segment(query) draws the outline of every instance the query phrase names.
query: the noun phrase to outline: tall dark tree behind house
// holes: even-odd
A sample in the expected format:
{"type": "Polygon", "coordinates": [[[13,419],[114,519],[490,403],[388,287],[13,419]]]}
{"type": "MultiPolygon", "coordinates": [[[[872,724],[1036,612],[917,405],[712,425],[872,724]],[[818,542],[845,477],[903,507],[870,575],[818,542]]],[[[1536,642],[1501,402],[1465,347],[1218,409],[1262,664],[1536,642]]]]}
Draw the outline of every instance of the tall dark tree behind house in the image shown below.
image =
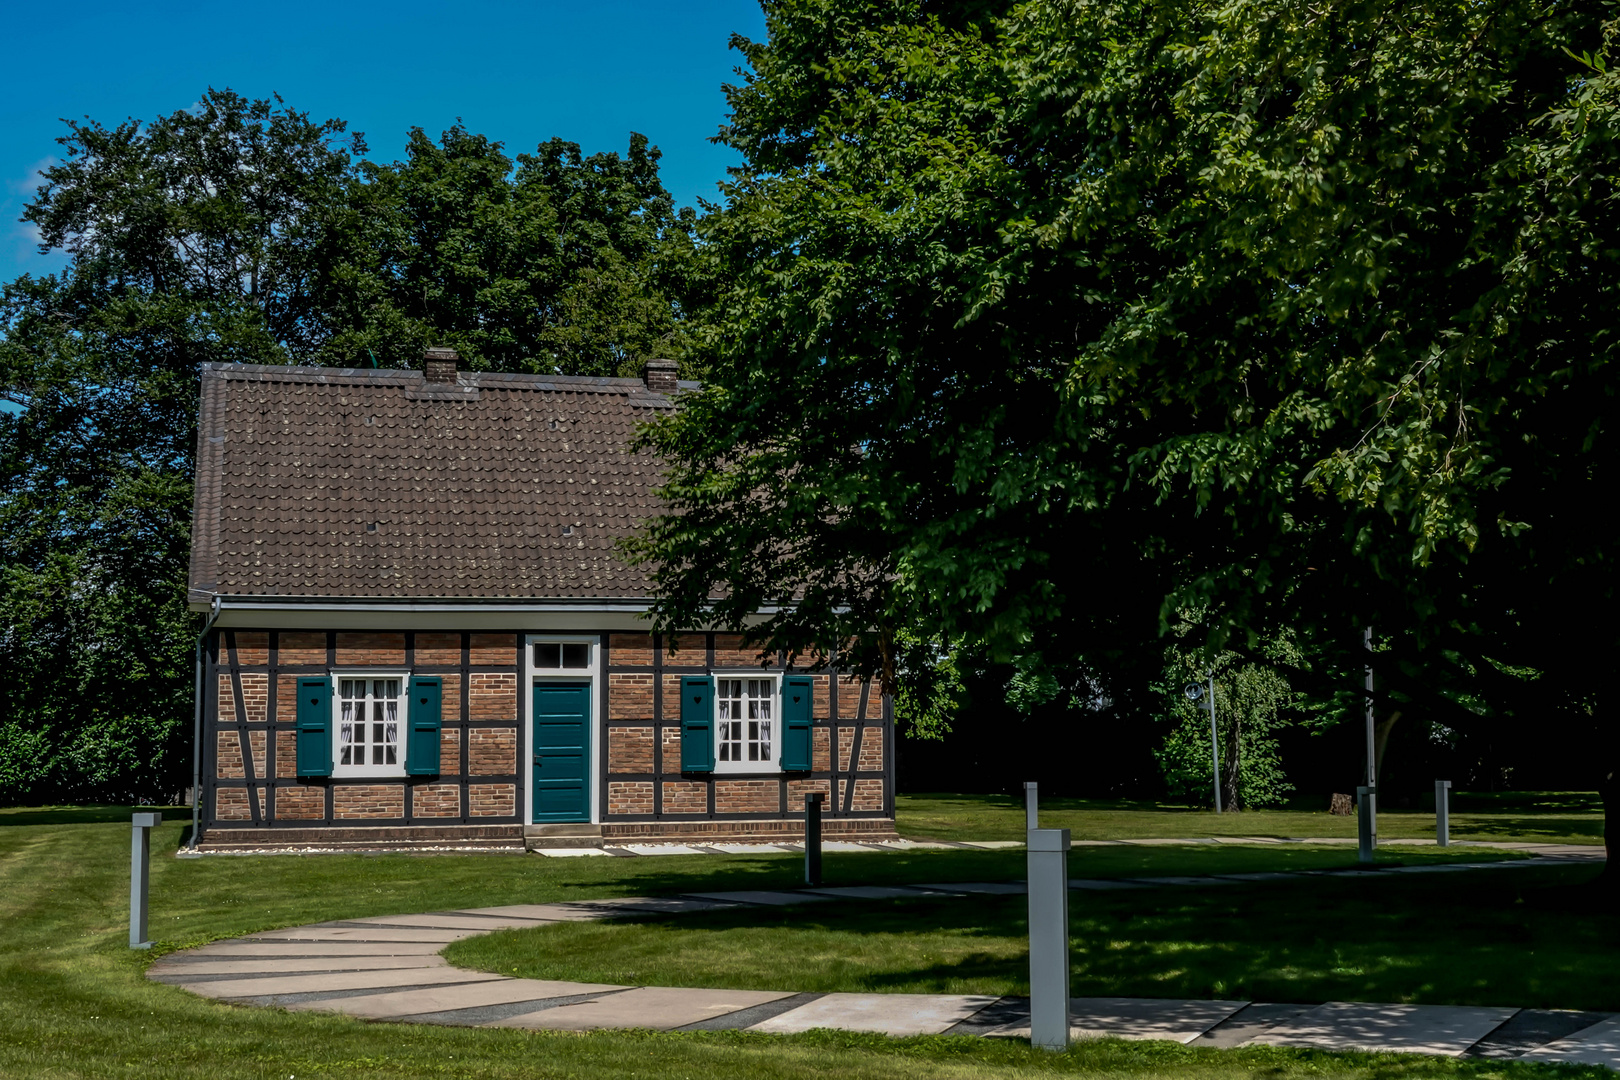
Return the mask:
{"type": "Polygon", "coordinates": [[[1616,548],[1606,509],[1614,482],[1615,312],[1620,303],[1620,88],[1610,7],[1579,2],[1372,2],[1315,7],[1274,0],[1038,1],[1013,7],[866,0],[785,0],[767,5],[768,42],[738,41],[749,67],[723,139],[745,156],[720,213],[705,220],[703,254],[724,286],[703,325],[706,385],[650,437],[669,459],[671,508],[636,549],[657,572],[661,625],[682,626],[712,608],[735,626],[763,607],[775,614],[752,628],[769,649],[813,650],[817,642],[859,640],[867,668],[903,679],[905,640],[1098,676],[1117,701],[1181,619],[1196,619],[1204,650],[1276,665],[1294,692],[1360,709],[1363,627],[1374,628],[1379,724],[1506,725],[1526,739],[1564,739],[1574,782],[1598,786],[1620,828],[1620,727],[1611,710],[1616,548]],[[1309,669],[1277,663],[1255,647],[1286,630],[1312,659],[1309,669]]]}
{"type": "Polygon", "coordinates": [[[180,793],[189,776],[192,638],[199,626],[184,606],[199,362],[415,367],[426,344],[455,344],[474,368],[583,374],[623,374],[650,355],[679,356],[694,215],[676,211],[657,179],[657,151],[634,134],[628,154],[581,155],[577,147],[554,139],[513,162],[496,143],[456,126],[437,145],[413,131],[406,161],[381,166],[364,160],[365,140],[336,120],[318,122],[280,101],[252,101],[229,90],[210,90],[195,107],[146,123],[69,122],[60,157],[24,214],[47,249],[72,257],[60,276],[18,278],[0,289],[0,395],[14,407],[0,413],[0,675],[8,694],[0,716],[0,800],[160,798],[180,793]]]}

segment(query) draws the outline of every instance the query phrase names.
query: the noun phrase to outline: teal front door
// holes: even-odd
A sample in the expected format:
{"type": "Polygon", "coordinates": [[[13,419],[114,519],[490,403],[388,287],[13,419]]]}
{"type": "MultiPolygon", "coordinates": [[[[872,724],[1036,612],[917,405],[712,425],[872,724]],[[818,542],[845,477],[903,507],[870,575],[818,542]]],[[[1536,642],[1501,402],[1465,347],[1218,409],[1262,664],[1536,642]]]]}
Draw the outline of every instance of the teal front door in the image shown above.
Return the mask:
{"type": "Polygon", "coordinates": [[[533,693],[532,800],[534,823],[585,822],[589,820],[589,773],[590,687],[584,684],[542,684],[535,684],[533,693]]]}

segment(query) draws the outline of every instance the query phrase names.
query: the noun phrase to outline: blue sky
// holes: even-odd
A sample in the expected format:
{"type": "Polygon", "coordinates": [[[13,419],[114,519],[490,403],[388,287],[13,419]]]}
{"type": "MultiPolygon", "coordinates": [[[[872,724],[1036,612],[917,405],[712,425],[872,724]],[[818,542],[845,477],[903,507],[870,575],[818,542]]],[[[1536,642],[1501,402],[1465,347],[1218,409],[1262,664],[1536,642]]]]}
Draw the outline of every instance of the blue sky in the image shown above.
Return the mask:
{"type": "Polygon", "coordinates": [[[527,151],[552,135],[578,142],[586,152],[625,149],[631,130],[642,131],[663,151],[663,180],[681,205],[715,197],[715,186],[735,157],[707,141],[725,117],[721,83],[732,82],[741,57],[726,44],[734,31],[755,39],[764,37],[764,19],[754,0],[704,0],[681,3],[310,3],[296,0],[274,5],[143,3],[20,4],[8,11],[6,60],[0,94],[0,280],[59,269],[61,258],[37,255],[33,236],[17,219],[37,184],[36,171],[56,156],[63,118],[91,117],[109,126],[129,118],[147,119],[190,106],[208,86],[228,87],[255,99],[275,93],[316,119],[339,117],[366,134],[373,160],[391,161],[402,155],[407,128],[420,125],[434,137],[461,117],[468,128],[504,142],[509,153],[527,151]]]}

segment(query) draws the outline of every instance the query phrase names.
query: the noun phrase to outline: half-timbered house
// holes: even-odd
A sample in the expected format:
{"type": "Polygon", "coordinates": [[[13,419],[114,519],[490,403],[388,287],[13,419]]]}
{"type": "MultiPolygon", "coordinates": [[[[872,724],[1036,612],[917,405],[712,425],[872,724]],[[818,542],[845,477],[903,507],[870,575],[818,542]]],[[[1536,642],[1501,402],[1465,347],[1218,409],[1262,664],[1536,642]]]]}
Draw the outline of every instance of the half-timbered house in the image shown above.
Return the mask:
{"type": "Polygon", "coordinates": [[[508,846],[626,841],[788,838],[801,835],[805,793],[825,793],[824,828],[830,836],[892,836],[894,746],[891,704],[874,685],[842,674],[783,669],[730,634],[695,628],[672,639],[648,632],[648,574],[623,562],[617,544],[659,508],[657,460],[630,447],[637,424],[675,406],[680,389],[672,362],[652,361],[643,380],[459,372],[454,352],[430,349],[419,372],[211,364],[203,366],[189,601],[206,618],[199,685],[198,762],[202,846],[508,846]]]}

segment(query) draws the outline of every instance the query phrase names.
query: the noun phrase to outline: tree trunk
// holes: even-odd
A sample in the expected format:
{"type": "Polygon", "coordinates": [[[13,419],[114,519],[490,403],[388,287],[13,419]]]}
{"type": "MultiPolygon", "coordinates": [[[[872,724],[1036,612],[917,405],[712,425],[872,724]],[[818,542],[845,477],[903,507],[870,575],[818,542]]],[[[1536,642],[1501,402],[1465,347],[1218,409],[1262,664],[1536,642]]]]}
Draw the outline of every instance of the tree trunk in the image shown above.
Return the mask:
{"type": "Polygon", "coordinates": [[[1383,788],[1386,750],[1391,731],[1402,715],[1401,710],[1394,710],[1386,718],[1375,723],[1375,775],[1379,787],[1383,788]]]}
{"type": "Polygon", "coordinates": [[[1226,744],[1225,763],[1222,779],[1224,808],[1228,811],[1234,812],[1240,809],[1241,788],[1240,779],[1240,717],[1235,711],[1230,710],[1232,714],[1229,720],[1229,729],[1225,740],[1226,744]]]}

